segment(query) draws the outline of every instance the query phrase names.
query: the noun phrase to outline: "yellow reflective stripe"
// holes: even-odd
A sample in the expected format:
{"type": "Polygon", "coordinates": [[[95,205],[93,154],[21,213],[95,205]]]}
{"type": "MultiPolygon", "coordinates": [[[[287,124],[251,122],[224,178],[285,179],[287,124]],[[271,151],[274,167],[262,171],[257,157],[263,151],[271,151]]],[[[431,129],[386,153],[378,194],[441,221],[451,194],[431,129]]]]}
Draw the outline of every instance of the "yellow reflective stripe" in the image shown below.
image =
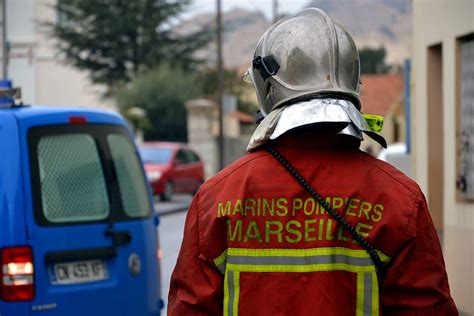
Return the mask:
{"type": "Polygon", "coordinates": [[[383,262],[387,263],[391,261],[391,257],[390,257],[386,255],[382,252],[378,250],[376,250],[376,251],[380,258],[383,262]]]}
{"type": "Polygon", "coordinates": [[[261,265],[266,266],[270,265],[287,266],[287,265],[298,266],[323,265],[328,264],[342,264],[360,267],[373,267],[373,263],[372,259],[368,257],[364,258],[357,258],[339,254],[335,255],[316,255],[300,257],[288,256],[228,256],[227,260],[227,264],[232,265],[254,265],[259,266],[261,265]]]}
{"type": "Polygon", "coordinates": [[[238,315],[238,309],[240,290],[240,273],[231,270],[227,270],[225,275],[224,286],[224,316],[238,315]]]}
{"type": "Polygon", "coordinates": [[[373,306],[372,297],[372,287],[373,273],[365,273],[364,276],[364,315],[367,316],[371,316],[372,314],[372,304],[373,306]]]}
{"type": "MultiPolygon", "coordinates": [[[[327,271],[340,269],[352,272],[364,272],[375,271],[371,258],[365,250],[357,250],[338,247],[328,247],[326,248],[298,249],[254,249],[232,248],[227,249],[214,260],[216,267],[224,274],[228,265],[239,271],[279,271],[284,272],[285,270],[294,271],[327,271]]],[[[379,251],[378,252],[381,258],[385,263],[392,259],[379,251]]]]}
{"type": "Polygon", "coordinates": [[[259,265],[237,264],[231,264],[227,263],[227,269],[242,272],[306,272],[329,271],[334,271],[338,270],[352,272],[356,273],[363,272],[371,272],[375,271],[375,266],[357,266],[341,263],[319,264],[297,265],[259,265]]]}
{"type": "Polygon", "coordinates": [[[233,311],[233,315],[238,315],[238,309],[240,290],[240,274],[239,272],[235,272],[234,275],[234,292],[233,311]]]}
{"type": "MultiPolygon", "coordinates": [[[[345,271],[356,273],[357,279],[356,316],[377,316],[379,311],[379,293],[376,270],[371,258],[365,250],[357,250],[338,247],[329,247],[325,248],[301,249],[255,249],[229,248],[215,259],[214,263],[225,276],[224,283],[224,315],[238,315],[238,308],[240,292],[240,272],[307,272],[330,271],[345,271]]],[[[385,263],[392,259],[378,250],[379,255],[385,263]]]]}
{"type": "Polygon", "coordinates": [[[229,270],[227,270],[225,274],[224,285],[224,304],[223,302],[224,310],[224,316],[229,316],[229,312],[228,308],[229,304],[229,283],[228,285],[229,279],[229,270]]]}
{"type": "Polygon", "coordinates": [[[356,316],[364,316],[364,273],[357,273],[357,289],[356,294],[357,292],[356,303],[356,316]]]}
{"type": "Polygon", "coordinates": [[[376,272],[370,272],[366,273],[358,273],[357,276],[356,316],[377,316],[379,313],[379,294],[378,287],[377,276],[376,272]]]}
{"type": "Polygon", "coordinates": [[[221,255],[214,259],[214,263],[219,270],[224,274],[226,269],[227,251],[227,249],[223,251],[221,255]]]}
{"type": "MultiPolygon", "coordinates": [[[[375,272],[357,272],[356,316],[377,316],[379,311],[379,304],[378,289],[377,276],[375,272]]],[[[240,273],[232,270],[227,270],[224,285],[224,316],[229,316],[238,315],[238,310],[240,291],[240,273]]],[[[288,273],[292,271],[284,271],[288,273]]]]}
{"type": "Polygon", "coordinates": [[[377,275],[374,271],[373,273],[372,284],[372,316],[376,316],[379,315],[379,292],[377,275]]]}
{"type": "MultiPolygon", "coordinates": [[[[267,256],[282,256],[301,257],[321,255],[344,255],[357,258],[370,258],[366,250],[357,250],[339,247],[327,247],[325,248],[295,249],[256,249],[234,248],[228,248],[227,253],[228,256],[254,256],[258,257],[267,256]]],[[[383,261],[391,259],[380,251],[379,250],[378,252],[380,256],[383,261]]]]}
{"type": "Polygon", "coordinates": [[[214,260],[215,265],[218,266],[223,263],[225,262],[227,255],[227,249],[223,251],[221,255],[220,255],[216,258],[214,260]]]}

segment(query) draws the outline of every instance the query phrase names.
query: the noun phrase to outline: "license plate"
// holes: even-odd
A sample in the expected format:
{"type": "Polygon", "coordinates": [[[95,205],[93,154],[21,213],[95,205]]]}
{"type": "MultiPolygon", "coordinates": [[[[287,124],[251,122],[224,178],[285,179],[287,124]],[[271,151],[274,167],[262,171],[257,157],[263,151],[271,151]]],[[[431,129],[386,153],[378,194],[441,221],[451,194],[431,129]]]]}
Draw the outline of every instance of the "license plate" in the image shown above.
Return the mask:
{"type": "Polygon", "coordinates": [[[81,261],[62,263],[58,263],[54,265],[54,275],[52,280],[54,284],[75,284],[80,283],[93,282],[103,280],[108,278],[108,273],[106,264],[101,260],[89,260],[85,261],[81,261]]]}

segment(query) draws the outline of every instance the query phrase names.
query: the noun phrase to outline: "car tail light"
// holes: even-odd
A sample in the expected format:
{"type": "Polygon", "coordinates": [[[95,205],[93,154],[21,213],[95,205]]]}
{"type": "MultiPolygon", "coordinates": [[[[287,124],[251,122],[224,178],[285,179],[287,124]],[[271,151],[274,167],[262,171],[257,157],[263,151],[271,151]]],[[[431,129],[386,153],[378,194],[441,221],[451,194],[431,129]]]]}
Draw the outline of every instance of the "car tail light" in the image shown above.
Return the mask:
{"type": "Polygon", "coordinates": [[[25,246],[18,247],[7,247],[2,249],[0,256],[1,263],[0,278],[0,299],[7,301],[28,301],[33,299],[35,294],[34,287],[34,271],[33,256],[31,247],[25,246]]]}

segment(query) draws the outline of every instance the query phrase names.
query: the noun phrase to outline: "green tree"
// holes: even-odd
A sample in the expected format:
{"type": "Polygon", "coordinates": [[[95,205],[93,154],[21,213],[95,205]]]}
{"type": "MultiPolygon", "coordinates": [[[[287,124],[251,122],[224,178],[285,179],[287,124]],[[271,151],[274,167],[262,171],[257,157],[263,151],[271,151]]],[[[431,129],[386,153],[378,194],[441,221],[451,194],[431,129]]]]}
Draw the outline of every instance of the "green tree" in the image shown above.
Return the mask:
{"type": "MultiPolygon", "coordinates": [[[[258,110],[258,106],[254,103],[250,101],[246,97],[249,93],[254,94],[253,88],[251,84],[247,83],[242,80],[242,75],[233,70],[224,70],[224,93],[236,96],[237,98],[237,106],[238,110],[249,114],[254,114],[258,110]]],[[[201,73],[204,95],[213,100],[217,101],[217,71],[214,69],[209,69],[201,73]]]]}
{"type": "Polygon", "coordinates": [[[168,63],[164,63],[157,68],[144,73],[132,80],[129,84],[118,91],[117,96],[117,101],[120,111],[129,118],[130,108],[139,108],[145,110],[145,119],[141,122],[132,122],[135,126],[139,126],[143,128],[145,140],[150,140],[187,141],[187,119],[185,107],[186,101],[200,95],[202,91],[197,77],[174,66],[170,66],[168,63]]]}
{"type": "Polygon", "coordinates": [[[178,1],[166,0],[59,0],[55,6],[59,17],[56,22],[46,24],[52,36],[58,39],[58,48],[64,55],[68,63],[82,70],[88,71],[93,82],[105,85],[108,89],[106,95],[110,96],[123,84],[128,82],[138,74],[142,72],[155,67],[164,61],[188,69],[192,69],[198,61],[194,59],[193,53],[208,43],[211,37],[209,30],[204,30],[184,36],[178,37],[173,30],[176,19],[189,5],[190,0],[182,0],[178,1]]]}
{"type": "Polygon", "coordinates": [[[390,66],[385,63],[386,52],[385,47],[382,46],[378,48],[372,48],[368,47],[362,48],[359,52],[361,64],[361,73],[366,74],[382,74],[386,73],[390,70],[390,66]]]}

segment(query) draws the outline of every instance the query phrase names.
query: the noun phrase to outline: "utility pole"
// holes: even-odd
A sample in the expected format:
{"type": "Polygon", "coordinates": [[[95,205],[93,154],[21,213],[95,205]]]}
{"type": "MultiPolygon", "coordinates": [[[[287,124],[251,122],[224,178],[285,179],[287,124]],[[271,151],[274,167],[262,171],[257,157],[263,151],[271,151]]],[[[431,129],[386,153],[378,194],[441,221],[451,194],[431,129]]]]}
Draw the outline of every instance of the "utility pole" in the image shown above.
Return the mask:
{"type": "Polygon", "coordinates": [[[221,5],[221,0],[216,0],[217,8],[216,26],[217,36],[217,73],[218,105],[219,129],[219,139],[218,143],[219,151],[219,170],[222,170],[224,167],[224,146],[223,123],[223,109],[224,77],[224,73],[222,57],[222,36],[221,5]]]}
{"type": "Polygon", "coordinates": [[[272,10],[273,16],[273,23],[277,22],[278,18],[278,0],[274,0],[272,1],[273,5],[273,12],[272,10]]]}
{"type": "Polygon", "coordinates": [[[8,0],[1,0],[2,2],[2,55],[2,77],[3,79],[7,79],[8,71],[7,73],[8,61],[8,50],[7,33],[6,8],[6,1],[8,0]]]}

